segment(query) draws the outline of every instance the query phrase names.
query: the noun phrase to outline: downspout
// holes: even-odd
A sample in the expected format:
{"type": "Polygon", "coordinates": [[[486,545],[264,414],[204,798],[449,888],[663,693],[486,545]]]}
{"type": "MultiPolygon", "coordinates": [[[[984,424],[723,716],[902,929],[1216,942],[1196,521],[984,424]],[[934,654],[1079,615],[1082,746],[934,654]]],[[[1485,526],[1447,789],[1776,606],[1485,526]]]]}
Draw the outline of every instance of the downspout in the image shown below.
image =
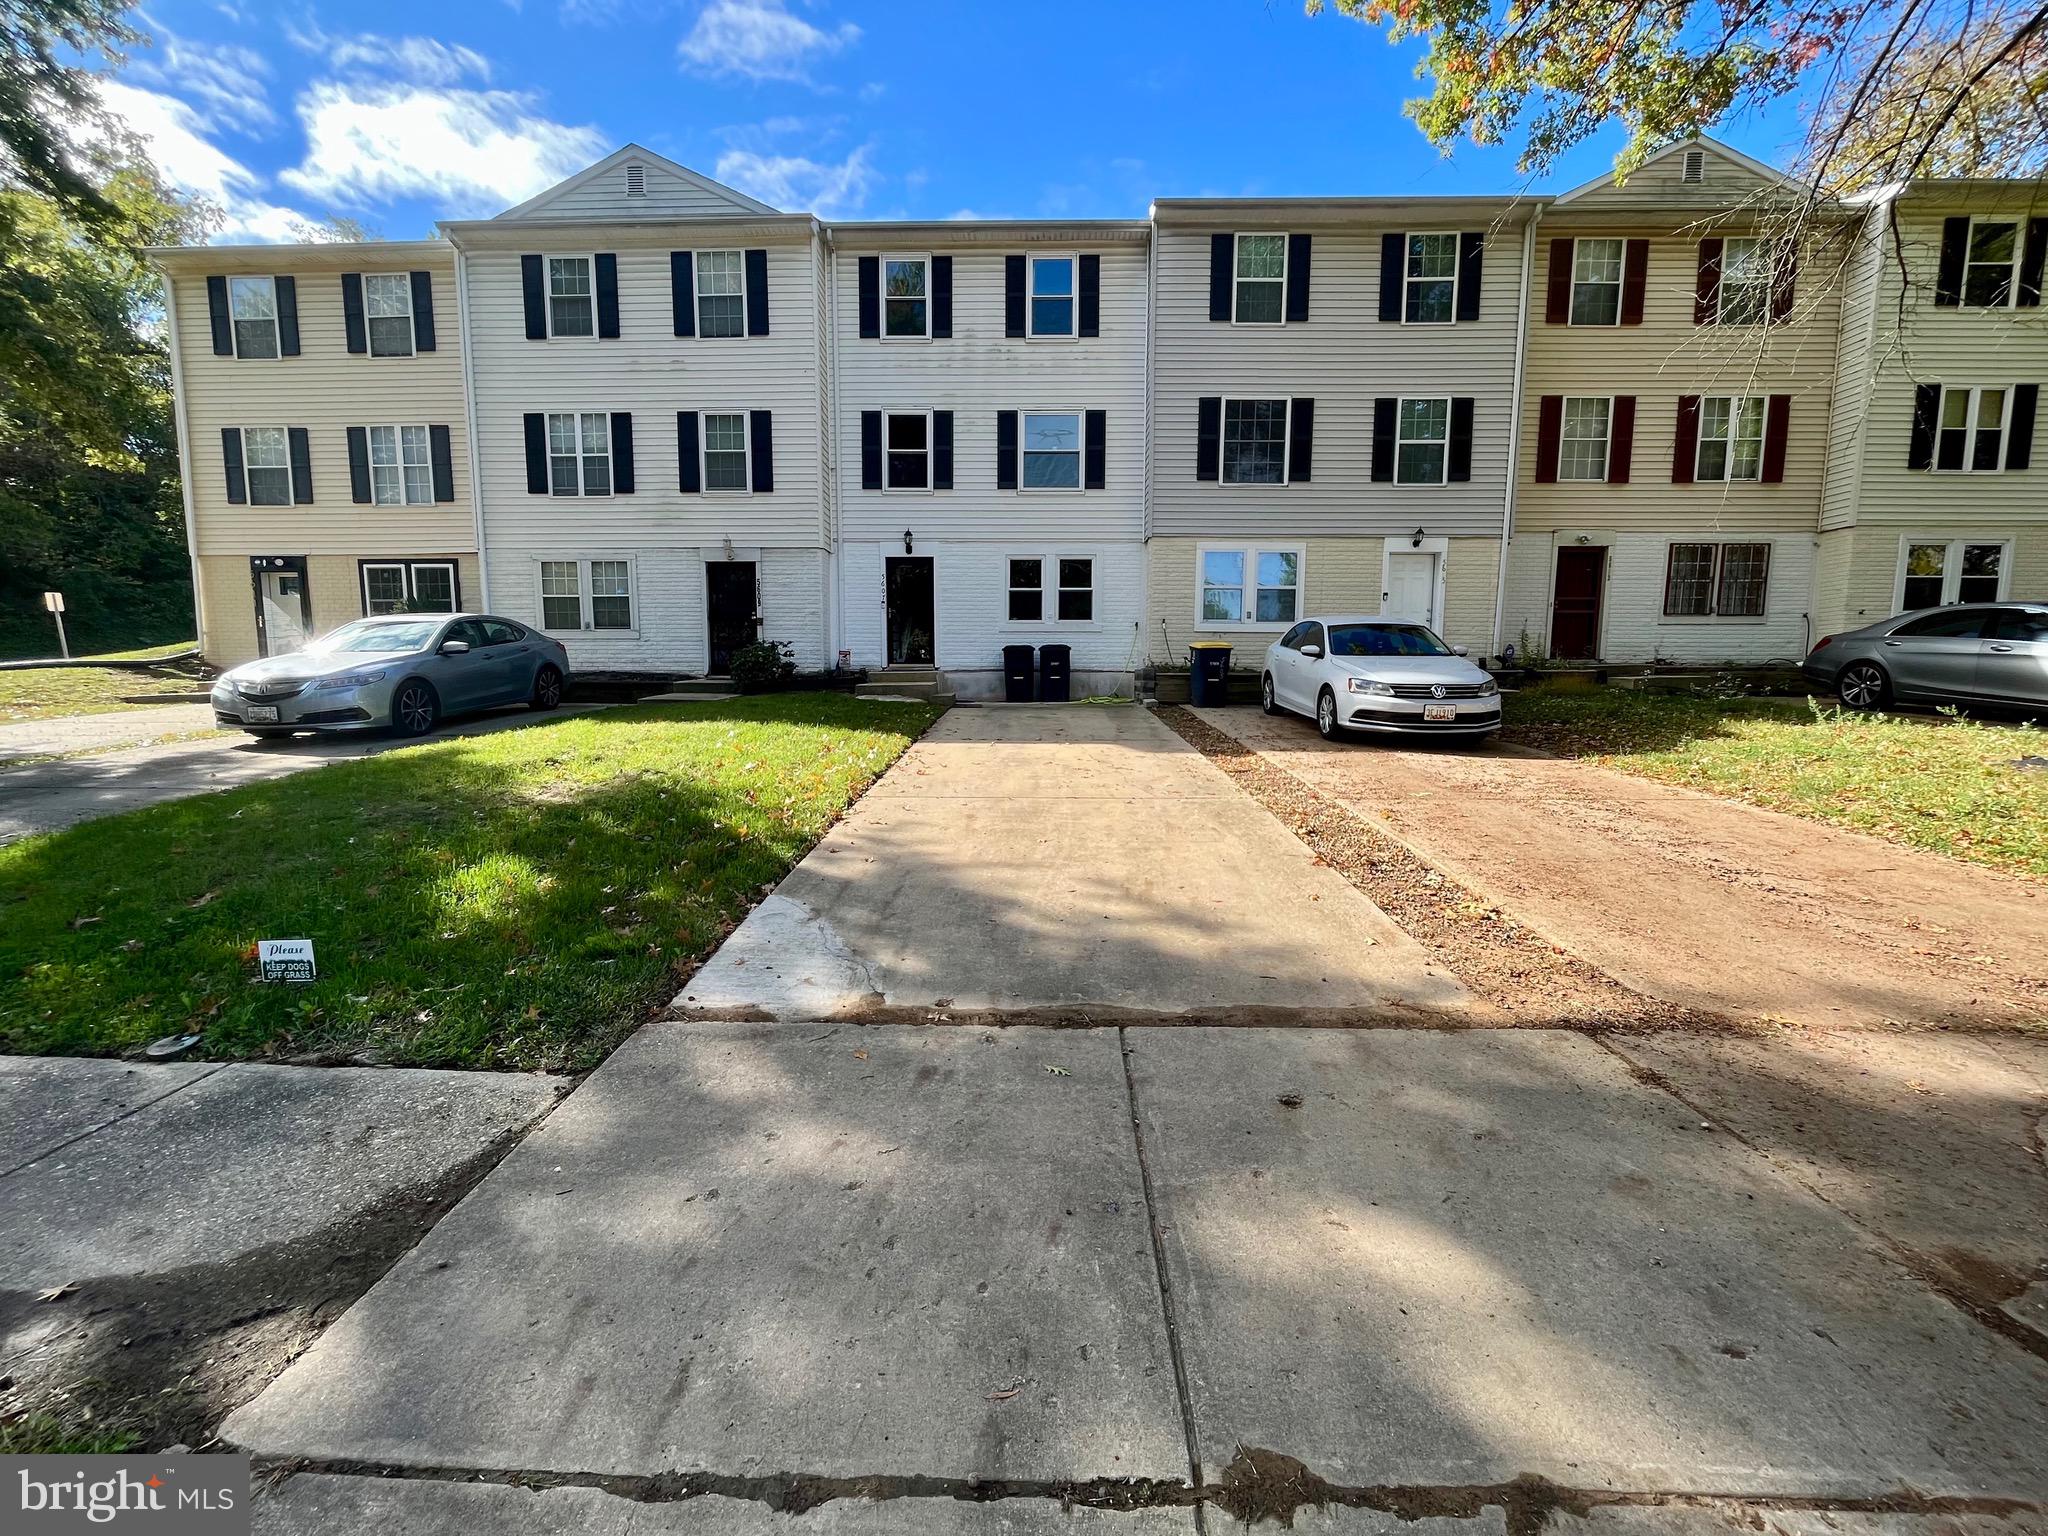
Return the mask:
{"type": "Polygon", "coordinates": [[[203,657],[208,653],[205,607],[199,560],[192,482],[186,393],[181,364],[182,349],[177,316],[174,276],[159,265],[156,269],[163,279],[167,349],[169,353],[174,394],[174,420],[180,463],[181,495],[194,607],[196,641],[203,657]]]}
{"type": "Polygon", "coordinates": [[[1156,383],[1155,374],[1158,231],[1155,202],[1148,208],[1146,325],[1144,375],[1144,414],[1146,429],[1143,435],[1144,460],[1141,511],[1140,579],[1142,600],[1140,614],[1141,629],[1133,644],[1133,697],[1140,697],[1137,673],[1150,659],[1150,542],[1153,532],[1156,424],[1156,383]]]}
{"type": "Polygon", "coordinates": [[[828,504],[827,535],[831,550],[832,570],[828,593],[830,608],[830,659],[836,664],[838,652],[845,646],[844,544],[840,512],[843,489],[837,480],[836,453],[840,394],[838,328],[838,289],[836,273],[836,243],[831,225],[820,223],[825,256],[822,280],[826,283],[827,365],[826,399],[821,403],[821,431],[829,450],[823,464],[824,473],[831,476],[831,493],[828,504]]]}
{"type": "Polygon", "coordinates": [[[490,588],[491,575],[485,543],[478,431],[473,371],[474,363],[466,270],[466,252],[458,245],[454,245],[456,290],[462,355],[462,375],[474,536],[477,549],[481,608],[488,612],[492,607],[490,588]]]}
{"type": "Polygon", "coordinates": [[[1528,323],[1529,299],[1537,226],[1544,210],[1539,202],[1525,225],[1519,287],[1510,418],[1510,429],[1491,654],[1496,661],[1500,658],[1510,546],[1514,529],[1528,323]]]}

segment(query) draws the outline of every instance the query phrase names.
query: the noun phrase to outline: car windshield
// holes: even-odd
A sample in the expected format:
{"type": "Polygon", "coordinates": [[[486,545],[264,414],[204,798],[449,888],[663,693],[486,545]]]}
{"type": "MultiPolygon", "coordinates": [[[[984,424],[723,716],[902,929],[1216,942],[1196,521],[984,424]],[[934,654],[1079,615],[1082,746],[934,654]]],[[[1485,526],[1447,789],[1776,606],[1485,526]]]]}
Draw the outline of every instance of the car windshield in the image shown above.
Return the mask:
{"type": "Polygon", "coordinates": [[[418,651],[426,648],[442,621],[437,619],[412,622],[357,622],[346,625],[315,642],[308,650],[324,653],[369,653],[418,651]]]}
{"type": "Polygon", "coordinates": [[[1414,624],[1354,624],[1329,626],[1330,655],[1340,657],[1445,656],[1454,653],[1426,627],[1414,624]]]}

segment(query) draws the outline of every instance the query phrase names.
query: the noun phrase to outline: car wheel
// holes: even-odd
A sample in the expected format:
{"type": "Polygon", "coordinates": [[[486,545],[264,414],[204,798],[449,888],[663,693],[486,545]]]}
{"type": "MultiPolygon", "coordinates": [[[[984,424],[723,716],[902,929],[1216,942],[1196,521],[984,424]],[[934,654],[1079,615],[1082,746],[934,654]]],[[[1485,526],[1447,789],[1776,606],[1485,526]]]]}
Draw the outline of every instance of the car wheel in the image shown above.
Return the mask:
{"type": "Polygon", "coordinates": [[[392,708],[392,728],[398,735],[418,737],[429,733],[438,721],[439,709],[437,697],[429,685],[416,678],[403,682],[394,697],[392,708]]]}
{"type": "Polygon", "coordinates": [[[1838,677],[1836,687],[1837,696],[1844,705],[1859,710],[1881,709],[1888,702],[1890,690],[1889,680],[1882,668],[1871,662],[1855,662],[1844,668],[1838,677]]]}
{"type": "Polygon", "coordinates": [[[1263,712],[1268,715],[1279,715],[1282,711],[1277,702],[1271,673],[1263,675],[1261,692],[1263,712]]]}
{"type": "Polygon", "coordinates": [[[551,710],[560,704],[562,696],[562,676],[558,669],[551,665],[544,665],[538,670],[529,702],[529,707],[535,710],[551,710]]]}
{"type": "Polygon", "coordinates": [[[1320,693],[1317,704],[1316,721],[1319,733],[1325,740],[1336,741],[1342,738],[1342,730],[1338,722],[1337,705],[1333,691],[1326,687],[1320,693]]]}

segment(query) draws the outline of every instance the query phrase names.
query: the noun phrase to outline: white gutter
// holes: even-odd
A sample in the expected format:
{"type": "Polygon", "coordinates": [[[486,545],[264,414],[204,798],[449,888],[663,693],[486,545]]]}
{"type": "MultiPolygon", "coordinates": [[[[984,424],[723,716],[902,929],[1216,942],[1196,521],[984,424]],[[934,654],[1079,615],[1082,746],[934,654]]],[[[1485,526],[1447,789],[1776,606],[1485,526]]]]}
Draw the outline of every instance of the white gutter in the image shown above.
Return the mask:
{"type": "Polygon", "coordinates": [[[1500,657],[1510,546],[1515,519],[1530,290],[1537,225],[1544,210],[1539,202],[1525,227],[1519,290],[1510,420],[1510,427],[1491,655],[1496,660],[1500,657]]]}
{"type": "Polygon", "coordinates": [[[491,610],[490,572],[485,545],[483,508],[473,368],[474,351],[471,336],[471,319],[466,280],[466,254],[460,246],[454,246],[456,291],[462,359],[462,379],[467,440],[467,452],[474,532],[479,572],[479,607],[485,611],[491,610]]]}
{"type": "Polygon", "coordinates": [[[175,278],[159,265],[158,270],[164,285],[166,336],[174,393],[174,419],[180,464],[181,494],[194,606],[196,640],[203,656],[207,653],[206,617],[197,543],[186,393],[182,372],[180,337],[175,296],[175,278]]]}

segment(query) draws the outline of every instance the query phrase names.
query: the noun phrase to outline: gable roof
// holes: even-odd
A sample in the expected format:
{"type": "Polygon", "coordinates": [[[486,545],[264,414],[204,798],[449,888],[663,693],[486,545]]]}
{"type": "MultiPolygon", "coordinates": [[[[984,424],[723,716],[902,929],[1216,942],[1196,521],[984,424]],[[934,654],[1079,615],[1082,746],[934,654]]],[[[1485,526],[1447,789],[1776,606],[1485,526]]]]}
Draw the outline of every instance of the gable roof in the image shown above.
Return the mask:
{"type": "MultiPolygon", "coordinates": [[[[1630,175],[1637,177],[1671,156],[1685,150],[1702,149],[1744,170],[1772,189],[1781,188],[1805,195],[1809,190],[1806,185],[1767,164],[1707,135],[1699,134],[1678,139],[1651,154],[1630,175]]],[[[1555,196],[1554,205],[1562,206],[1618,186],[1611,171],[1555,196]]]]}
{"type": "Polygon", "coordinates": [[[781,211],[634,143],[628,143],[617,151],[527,201],[494,216],[509,221],[558,217],[586,218],[590,211],[587,206],[562,209],[559,205],[566,201],[578,201],[574,194],[630,162],[638,162],[651,172],[680,184],[707,205],[703,212],[714,215],[773,215],[781,211]]]}

